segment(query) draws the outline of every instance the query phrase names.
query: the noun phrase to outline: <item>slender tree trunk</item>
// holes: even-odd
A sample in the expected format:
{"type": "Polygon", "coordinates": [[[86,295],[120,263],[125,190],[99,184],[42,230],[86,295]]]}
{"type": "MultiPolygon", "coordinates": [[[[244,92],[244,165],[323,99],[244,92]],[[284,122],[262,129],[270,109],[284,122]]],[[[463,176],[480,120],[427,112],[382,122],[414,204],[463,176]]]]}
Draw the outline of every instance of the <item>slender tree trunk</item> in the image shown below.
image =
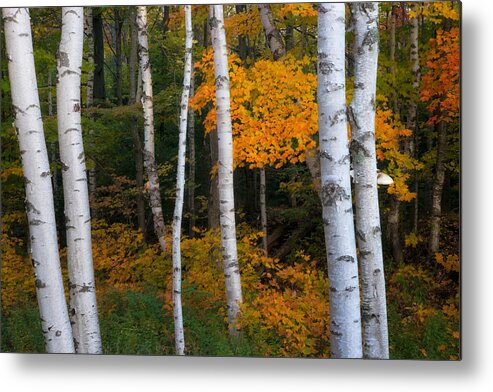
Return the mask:
{"type": "Polygon", "coordinates": [[[121,15],[121,11],[119,7],[114,8],[114,19],[115,41],[115,82],[116,94],[118,105],[121,106],[123,102],[122,89],[123,91],[122,68],[122,39],[123,19],[121,15]]]}
{"type": "Polygon", "coordinates": [[[92,10],[93,12],[93,26],[94,48],[94,61],[95,65],[94,76],[94,88],[93,97],[99,100],[103,100],[106,98],[104,69],[104,36],[103,29],[102,8],[96,8],[92,10]]]}
{"type": "Polygon", "coordinates": [[[62,34],[57,59],[57,104],[58,134],[64,193],[64,206],[66,223],[68,272],[69,280],[70,314],[75,348],[78,353],[102,354],[102,349],[98,318],[93,265],[89,202],[86,171],[81,124],[81,98],[80,93],[83,44],[83,7],[62,7],[62,34]]]}
{"type": "Polygon", "coordinates": [[[152,211],[154,224],[154,230],[163,251],[166,252],[165,229],[164,220],[161,203],[161,199],[157,166],[155,159],[154,132],[153,105],[153,99],[152,80],[148,47],[147,28],[147,11],[145,6],[137,6],[137,13],[138,42],[139,50],[139,67],[141,71],[142,79],[142,102],[144,114],[144,165],[147,173],[149,184],[149,194],[150,206],[152,211]]]}
{"type": "Polygon", "coordinates": [[[138,225],[143,235],[144,243],[146,240],[146,230],[145,207],[145,201],[143,195],[144,184],[143,171],[143,161],[142,144],[140,138],[139,131],[139,127],[137,119],[134,119],[133,123],[131,126],[134,148],[134,156],[136,172],[136,182],[137,192],[136,197],[137,211],[138,225]]]}
{"type": "Polygon", "coordinates": [[[237,324],[237,317],[240,310],[239,306],[242,301],[242,292],[240,274],[237,252],[234,197],[233,174],[233,159],[232,126],[230,112],[230,96],[228,62],[226,39],[224,27],[223,5],[210,5],[210,21],[212,41],[214,53],[214,65],[216,85],[216,114],[218,142],[218,170],[221,238],[228,312],[229,328],[230,334],[235,337],[238,333],[237,324]]]}
{"type": "MultiPolygon", "coordinates": [[[[400,207],[401,203],[397,195],[390,195],[390,209],[387,218],[387,237],[390,242],[394,261],[398,264],[402,264],[403,260],[402,248],[400,236],[400,207]]],[[[395,115],[397,115],[399,110],[398,105],[398,98],[396,82],[396,66],[395,59],[396,37],[396,7],[394,4],[390,13],[390,34],[389,51],[390,69],[392,88],[391,99],[392,109],[395,115]]]]}
{"type": "Polygon", "coordinates": [[[441,216],[441,209],[443,188],[445,176],[445,157],[447,146],[447,132],[446,125],[442,120],[438,125],[437,155],[435,176],[433,184],[432,197],[431,226],[429,247],[430,257],[433,258],[440,248],[439,244],[440,240],[441,216]]]}
{"type": "Polygon", "coordinates": [[[345,3],[323,3],[318,5],[318,79],[317,88],[321,170],[321,194],[328,267],[330,315],[331,347],[332,356],[336,358],[362,358],[362,346],[360,300],[353,216],[346,114],[345,79],[345,3]]]}
{"type": "Polygon", "coordinates": [[[181,293],[181,229],[185,184],[186,142],[188,107],[192,68],[192,43],[193,37],[191,11],[191,5],[185,5],[185,28],[186,32],[185,49],[185,59],[183,89],[180,107],[178,159],[176,195],[173,223],[173,299],[176,355],[185,355],[185,342],[183,324],[181,293]]]}
{"type": "MultiPolygon", "coordinates": [[[[89,108],[93,106],[94,89],[94,47],[93,24],[93,13],[91,7],[86,7],[85,12],[85,16],[84,31],[87,42],[87,59],[89,67],[87,77],[86,100],[86,108],[89,108]]],[[[89,159],[90,167],[88,172],[89,190],[89,199],[91,203],[95,200],[96,192],[96,166],[93,159],[89,159]]],[[[89,143],[92,151],[93,149],[94,129],[91,127],[88,132],[89,136],[89,143]]],[[[89,112],[88,116],[91,121],[93,118],[93,114],[89,112]]],[[[95,215],[95,211],[93,211],[93,216],[95,215]]]]}
{"type": "MultiPolygon", "coordinates": [[[[219,185],[218,180],[217,169],[214,175],[210,179],[210,185],[208,205],[208,225],[210,229],[217,228],[219,227],[219,185]]],[[[218,165],[218,139],[217,130],[214,130],[209,133],[211,164],[212,167],[218,165]]]]}
{"type": "Polygon", "coordinates": [[[364,344],[363,354],[365,358],[388,359],[389,355],[385,285],[377,181],[377,165],[375,139],[375,121],[376,87],[378,60],[378,3],[354,3],[350,5],[355,28],[354,54],[355,58],[355,74],[353,98],[349,108],[352,140],[351,145],[355,188],[356,232],[361,270],[362,294],[362,309],[364,344]]]}
{"type": "Polygon", "coordinates": [[[266,43],[268,47],[271,51],[273,55],[274,60],[278,60],[286,54],[286,49],[281,35],[274,22],[273,16],[270,4],[258,4],[259,14],[260,12],[260,17],[264,30],[266,43]]]}
{"type": "MultiPolygon", "coordinates": [[[[187,123],[189,139],[189,161],[188,196],[188,207],[190,215],[189,224],[189,236],[194,238],[194,233],[193,228],[195,225],[195,182],[196,162],[195,139],[195,116],[193,108],[189,107],[188,116],[188,121],[187,123]]],[[[194,78],[192,74],[190,85],[190,97],[193,97],[194,93],[194,78]]],[[[192,68],[193,70],[193,63],[192,68]]]]}
{"type": "Polygon", "coordinates": [[[267,224],[266,201],[266,184],[265,167],[259,168],[260,174],[260,203],[261,221],[262,233],[263,231],[262,245],[265,255],[268,255],[268,251],[267,234],[268,236],[267,228],[267,224]]]}
{"type": "MultiPolygon", "coordinates": [[[[238,37],[238,53],[240,58],[243,62],[247,59],[248,53],[248,49],[246,37],[247,36],[241,35],[239,36],[238,37]]],[[[236,14],[238,14],[243,13],[247,11],[247,6],[244,4],[236,4],[235,7],[236,14]]]]}
{"type": "MultiPolygon", "coordinates": [[[[419,49],[419,38],[418,3],[410,3],[410,9],[417,15],[410,19],[411,26],[410,35],[410,57],[412,77],[412,85],[414,93],[411,96],[408,109],[408,115],[407,128],[413,131],[413,136],[410,140],[409,145],[409,152],[412,156],[416,157],[416,144],[418,135],[417,116],[417,98],[415,95],[419,92],[420,82],[419,49]]],[[[417,173],[414,173],[415,191],[416,195],[414,200],[413,223],[413,228],[414,232],[417,232],[417,223],[419,215],[418,190],[417,173]]]]}
{"type": "Polygon", "coordinates": [[[34,61],[29,12],[27,8],[2,8],[11,91],[15,120],[15,126],[18,139],[25,180],[26,206],[31,244],[32,262],[42,327],[47,353],[74,353],[73,337],[65,299],[59,256],[50,169],[41,116],[34,61]]]}
{"type": "Polygon", "coordinates": [[[129,12],[130,38],[129,70],[129,104],[131,105],[136,102],[137,88],[137,63],[138,49],[136,19],[136,11],[135,6],[130,6],[129,12]]]}
{"type": "MultiPolygon", "coordinates": [[[[52,87],[52,75],[51,71],[48,71],[48,94],[47,98],[48,108],[48,116],[53,116],[53,110],[52,87]]],[[[57,173],[57,165],[55,164],[53,167],[52,182],[53,188],[53,192],[55,204],[55,210],[56,208],[56,204],[58,188],[57,173]]],[[[56,162],[56,142],[50,142],[51,160],[51,164],[56,162]]]]}

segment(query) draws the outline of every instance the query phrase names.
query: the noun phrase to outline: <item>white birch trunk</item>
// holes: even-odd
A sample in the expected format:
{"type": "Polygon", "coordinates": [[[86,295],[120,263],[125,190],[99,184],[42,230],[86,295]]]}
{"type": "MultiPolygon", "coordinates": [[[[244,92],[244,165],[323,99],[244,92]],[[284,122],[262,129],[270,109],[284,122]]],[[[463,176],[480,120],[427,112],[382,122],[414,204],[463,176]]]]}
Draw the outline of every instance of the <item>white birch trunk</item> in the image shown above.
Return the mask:
{"type": "Polygon", "coordinates": [[[262,247],[266,255],[268,255],[267,226],[266,198],[266,184],[265,167],[260,168],[260,196],[259,194],[260,202],[261,222],[261,226],[263,234],[262,243],[262,247]]]}
{"type": "Polygon", "coordinates": [[[378,3],[355,3],[350,5],[354,22],[355,39],[354,44],[355,68],[354,93],[349,109],[352,136],[351,147],[354,173],[356,220],[356,232],[361,270],[362,296],[362,311],[364,344],[363,353],[365,358],[388,359],[389,355],[387,321],[386,298],[378,195],[375,138],[376,85],[378,56],[378,3]]]}
{"type": "Polygon", "coordinates": [[[345,85],[345,3],[323,3],[318,6],[318,77],[317,88],[319,133],[321,166],[321,195],[328,268],[330,312],[331,356],[337,358],[362,358],[362,347],[360,301],[351,191],[350,168],[350,160],[347,131],[345,85]]]}
{"type": "Polygon", "coordinates": [[[240,272],[237,253],[233,177],[233,158],[232,127],[230,111],[230,94],[227,47],[224,26],[223,5],[211,5],[209,14],[214,55],[214,61],[216,96],[216,115],[218,142],[218,172],[221,238],[228,312],[229,328],[231,336],[236,336],[238,332],[236,321],[239,311],[239,306],[242,301],[242,294],[240,272]]]}
{"type": "Polygon", "coordinates": [[[47,353],[74,353],[74,345],[65,298],[59,257],[50,168],[43,129],[35,70],[29,12],[27,8],[3,8],[3,16],[12,100],[15,117],[15,125],[18,138],[25,180],[26,202],[34,275],[42,328],[47,353]]]}
{"type": "Polygon", "coordinates": [[[68,269],[70,304],[70,315],[76,351],[80,353],[100,354],[102,350],[98,319],[93,265],[89,200],[86,169],[81,124],[81,74],[83,43],[83,7],[62,7],[62,34],[57,59],[57,105],[58,135],[64,195],[64,207],[66,224],[68,269]]]}
{"type": "Polygon", "coordinates": [[[173,223],[173,300],[176,355],[185,355],[185,341],[184,337],[181,294],[181,227],[184,198],[185,178],[186,143],[188,107],[192,68],[192,43],[193,37],[191,13],[191,5],[185,5],[185,28],[186,32],[185,51],[185,59],[183,89],[180,107],[178,159],[176,195],[173,223]]]}
{"type": "Polygon", "coordinates": [[[152,80],[149,55],[148,47],[147,26],[147,11],[145,6],[138,6],[136,20],[138,32],[138,36],[139,68],[141,72],[142,84],[142,96],[141,100],[144,114],[144,165],[147,173],[149,184],[149,199],[153,217],[154,229],[162,250],[166,252],[165,228],[161,202],[159,180],[157,172],[157,165],[155,159],[154,128],[153,109],[153,97],[152,80]]]}
{"type": "Polygon", "coordinates": [[[278,60],[286,54],[285,46],[281,35],[274,22],[273,16],[270,4],[258,4],[258,6],[261,22],[263,26],[265,35],[266,43],[273,55],[274,60],[278,60]]]}

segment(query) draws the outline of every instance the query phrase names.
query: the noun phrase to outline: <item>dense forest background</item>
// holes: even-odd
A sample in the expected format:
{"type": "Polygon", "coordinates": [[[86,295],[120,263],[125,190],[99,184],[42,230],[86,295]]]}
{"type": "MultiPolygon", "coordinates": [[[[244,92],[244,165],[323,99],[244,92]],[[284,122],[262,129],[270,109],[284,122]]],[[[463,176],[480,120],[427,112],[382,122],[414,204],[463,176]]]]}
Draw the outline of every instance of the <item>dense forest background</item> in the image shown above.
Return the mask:
{"type": "MultiPolygon", "coordinates": [[[[225,6],[230,68],[233,119],[243,126],[233,127],[235,146],[235,201],[238,229],[238,255],[241,263],[244,294],[241,339],[228,338],[217,218],[218,198],[214,191],[217,154],[215,147],[212,58],[206,6],[193,6],[195,94],[191,102],[194,139],[189,137],[189,151],[195,151],[195,157],[188,155],[184,234],[182,245],[184,319],[189,355],[289,356],[326,357],[329,352],[326,258],[320,201],[304,151],[317,147],[316,78],[316,9],[310,4],[271,5],[288,54],[278,62],[267,47],[256,5],[225,6]],[[268,254],[263,251],[260,193],[260,171],[265,173],[268,254]]],[[[459,359],[459,129],[459,4],[452,2],[414,6],[410,3],[381,3],[379,23],[380,43],[376,122],[379,169],[393,178],[395,183],[379,188],[384,250],[391,358],[459,359]],[[416,74],[411,61],[411,19],[418,20],[419,86],[413,85],[416,74]],[[438,249],[430,243],[437,217],[440,230],[438,249]],[[416,109],[416,123],[410,122],[412,106],[416,109]]],[[[93,8],[94,48],[94,103],[82,111],[87,167],[96,179],[91,190],[94,265],[104,353],[172,355],[174,346],[171,301],[171,254],[161,252],[153,231],[139,149],[142,142],[142,109],[140,103],[128,104],[138,72],[132,66],[132,7],[93,8]]],[[[2,61],[2,351],[43,352],[43,344],[35,300],[35,286],[28,254],[29,239],[24,208],[24,183],[11,106],[6,61],[2,61]]],[[[183,74],[184,44],[183,6],[148,7],[151,67],[153,77],[157,163],[166,225],[172,221],[174,207],[179,113],[183,74]]],[[[32,8],[31,13],[37,74],[47,143],[50,155],[62,258],[65,244],[61,166],[58,155],[55,95],[56,54],[60,38],[60,10],[56,8],[32,8]]],[[[349,81],[353,56],[349,30],[346,60],[349,81]]],[[[348,103],[353,88],[349,82],[348,103]]],[[[85,77],[90,66],[84,62],[85,77]]]]}

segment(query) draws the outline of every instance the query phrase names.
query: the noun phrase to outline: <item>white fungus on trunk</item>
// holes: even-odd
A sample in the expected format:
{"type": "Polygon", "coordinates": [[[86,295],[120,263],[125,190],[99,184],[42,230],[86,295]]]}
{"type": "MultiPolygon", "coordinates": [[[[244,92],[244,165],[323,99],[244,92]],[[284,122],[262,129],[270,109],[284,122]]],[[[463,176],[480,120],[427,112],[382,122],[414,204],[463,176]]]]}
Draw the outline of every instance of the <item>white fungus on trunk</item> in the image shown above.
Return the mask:
{"type": "Polygon", "coordinates": [[[321,171],[321,195],[328,268],[330,315],[331,355],[335,358],[362,358],[360,298],[352,204],[350,170],[350,157],[348,147],[345,86],[345,3],[324,3],[318,5],[318,72],[317,89],[321,171]]]}
{"type": "Polygon", "coordinates": [[[351,125],[351,149],[354,174],[356,229],[361,277],[363,333],[364,344],[363,353],[365,358],[387,359],[389,355],[387,321],[386,298],[377,181],[377,168],[375,136],[376,85],[378,58],[378,3],[354,3],[350,5],[352,14],[355,38],[354,45],[354,91],[349,110],[349,117],[351,125]]]}
{"type": "Polygon", "coordinates": [[[88,186],[81,123],[81,71],[82,63],[84,26],[83,7],[62,7],[62,28],[61,39],[57,56],[57,111],[59,148],[62,171],[67,248],[70,307],[70,312],[75,348],[78,353],[101,354],[102,350],[98,318],[92,252],[91,230],[88,186]]]}
{"type": "Polygon", "coordinates": [[[184,337],[181,292],[181,236],[182,216],[184,199],[185,177],[186,146],[188,107],[191,80],[192,66],[192,43],[193,37],[191,13],[191,5],[185,5],[185,28],[186,32],[185,47],[185,59],[183,89],[180,107],[179,132],[176,197],[173,221],[173,237],[172,254],[173,262],[173,298],[175,341],[176,355],[185,355],[185,341],[184,337]]]}
{"type": "Polygon", "coordinates": [[[16,131],[18,138],[25,180],[26,203],[34,276],[43,334],[47,353],[74,353],[74,346],[72,332],[65,299],[60,264],[50,169],[41,115],[33,53],[33,48],[29,12],[27,8],[4,8],[2,12],[3,16],[10,84],[16,131]]]}
{"type": "Polygon", "coordinates": [[[137,9],[136,21],[138,33],[138,43],[139,67],[141,75],[138,82],[142,84],[142,94],[141,99],[144,115],[144,164],[148,178],[149,186],[149,201],[153,217],[154,229],[162,250],[166,252],[165,229],[161,201],[159,181],[155,156],[154,129],[153,106],[153,95],[152,80],[148,47],[147,26],[147,10],[145,6],[138,6],[137,9]]]}
{"type": "Polygon", "coordinates": [[[234,197],[233,176],[233,154],[232,127],[230,111],[230,88],[226,39],[224,27],[223,5],[210,5],[209,19],[214,55],[215,87],[216,93],[216,115],[218,146],[218,179],[221,239],[228,313],[230,335],[234,336],[238,334],[237,318],[242,300],[242,294],[240,274],[237,252],[234,197]]]}

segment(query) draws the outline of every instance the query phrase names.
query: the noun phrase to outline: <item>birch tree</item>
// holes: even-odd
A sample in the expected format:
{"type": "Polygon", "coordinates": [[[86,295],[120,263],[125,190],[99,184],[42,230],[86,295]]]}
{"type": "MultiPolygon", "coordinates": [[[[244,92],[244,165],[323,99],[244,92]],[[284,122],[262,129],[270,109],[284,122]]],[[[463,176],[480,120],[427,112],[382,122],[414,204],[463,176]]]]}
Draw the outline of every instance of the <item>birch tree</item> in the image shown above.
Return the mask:
{"type": "Polygon", "coordinates": [[[345,5],[341,3],[323,3],[318,6],[318,77],[317,88],[321,173],[321,195],[328,268],[330,316],[331,350],[332,356],[338,358],[361,358],[362,354],[360,301],[352,202],[346,112],[345,81],[345,5]]]}
{"type": "Polygon", "coordinates": [[[375,136],[375,114],[378,49],[378,3],[354,3],[350,5],[354,26],[355,39],[354,44],[354,91],[352,101],[349,107],[349,117],[351,125],[351,147],[354,175],[356,222],[356,234],[359,251],[359,261],[361,266],[362,310],[364,344],[363,353],[365,358],[389,358],[385,285],[377,181],[377,170],[375,136]]]}
{"type": "Polygon", "coordinates": [[[141,72],[141,78],[138,83],[142,83],[142,95],[141,99],[144,115],[144,164],[149,183],[149,201],[153,216],[154,230],[163,251],[166,251],[165,230],[161,201],[159,182],[157,171],[157,165],[155,159],[154,129],[153,106],[153,97],[152,80],[149,55],[148,47],[147,26],[147,10],[145,6],[137,6],[136,20],[138,33],[138,42],[139,68],[141,72]]]}
{"type": "Polygon", "coordinates": [[[185,355],[185,343],[183,325],[181,294],[181,227],[184,198],[185,178],[186,138],[187,129],[188,107],[191,80],[192,66],[192,43],[193,37],[191,13],[191,5],[185,5],[185,28],[186,32],[185,49],[185,59],[183,89],[180,107],[179,132],[178,164],[177,171],[177,177],[176,196],[173,223],[173,298],[176,354],[179,355],[185,355]]]}
{"type": "Polygon", "coordinates": [[[64,195],[64,206],[66,226],[70,308],[70,312],[75,348],[78,353],[98,354],[102,352],[97,309],[92,253],[91,228],[88,189],[81,123],[81,75],[83,44],[83,7],[62,7],[62,29],[60,45],[57,55],[57,105],[58,135],[64,195]]]}
{"type": "Polygon", "coordinates": [[[211,5],[209,16],[214,56],[214,66],[216,86],[216,116],[218,143],[218,171],[221,239],[225,281],[230,335],[234,336],[238,333],[236,320],[239,312],[239,306],[242,301],[242,294],[240,272],[237,254],[234,198],[233,177],[233,158],[232,127],[230,111],[230,97],[228,60],[223,11],[223,5],[211,5]]]}
{"type": "Polygon", "coordinates": [[[268,47],[271,51],[273,55],[274,60],[277,60],[284,56],[286,53],[284,42],[281,35],[274,22],[273,16],[270,4],[258,4],[258,6],[260,17],[264,30],[265,35],[266,43],[268,47]]]}
{"type": "Polygon", "coordinates": [[[2,8],[10,84],[16,131],[18,138],[25,181],[26,201],[26,209],[31,243],[32,263],[42,328],[47,353],[74,353],[73,337],[65,298],[59,258],[51,176],[40,108],[34,61],[29,12],[27,8],[2,8]]]}

